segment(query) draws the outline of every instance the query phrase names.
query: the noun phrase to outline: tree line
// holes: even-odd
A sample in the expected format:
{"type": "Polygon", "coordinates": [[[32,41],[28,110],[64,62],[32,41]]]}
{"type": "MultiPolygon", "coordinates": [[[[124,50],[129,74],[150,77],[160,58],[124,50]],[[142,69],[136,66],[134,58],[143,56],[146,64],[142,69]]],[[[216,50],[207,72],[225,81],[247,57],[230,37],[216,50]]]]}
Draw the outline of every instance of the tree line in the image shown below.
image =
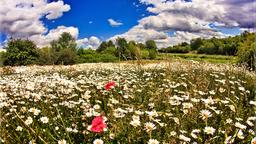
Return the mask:
{"type": "Polygon", "coordinates": [[[226,38],[218,38],[214,37],[210,39],[205,39],[199,38],[193,39],[189,42],[191,43],[183,42],[177,45],[172,46],[165,48],[160,49],[159,51],[165,53],[191,53],[206,54],[225,55],[235,55],[239,54],[237,53],[240,47],[249,39],[251,39],[251,43],[255,42],[256,34],[256,33],[250,33],[246,31],[245,32],[240,35],[239,35],[232,37],[231,36],[226,38]]]}
{"type": "Polygon", "coordinates": [[[203,54],[220,55],[224,55],[237,56],[238,58],[238,64],[242,64],[248,66],[251,70],[256,70],[256,33],[250,33],[246,31],[240,35],[234,36],[235,37],[220,38],[216,38],[214,37],[210,39],[203,39],[201,38],[193,39],[189,42],[191,43],[183,42],[177,45],[164,48],[160,49],[159,52],[164,53],[192,53],[203,54]]]}
{"type": "Polygon", "coordinates": [[[0,52],[0,65],[10,66],[31,65],[35,64],[42,65],[69,65],[81,63],[98,62],[112,62],[128,60],[151,59],[155,59],[158,52],[163,53],[191,53],[206,54],[227,55],[238,56],[238,64],[246,64],[250,69],[255,70],[256,68],[256,33],[245,32],[238,36],[225,38],[217,38],[205,39],[199,38],[191,40],[190,43],[183,42],[177,45],[168,47],[166,48],[158,49],[154,40],[149,40],[144,43],[137,43],[134,41],[128,41],[123,38],[118,38],[114,44],[112,41],[103,41],[96,50],[90,49],[78,48],[76,41],[69,33],[64,32],[57,40],[52,41],[48,47],[38,48],[31,40],[15,39],[10,39],[5,47],[6,52],[0,52]]]}
{"type": "Polygon", "coordinates": [[[157,55],[157,47],[155,41],[151,40],[148,41],[144,44],[133,41],[128,41],[123,38],[118,38],[115,45],[112,41],[105,41],[101,43],[99,47],[95,50],[91,49],[78,48],[75,40],[69,33],[63,32],[57,41],[55,40],[50,43],[50,46],[41,48],[37,48],[36,44],[33,41],[20,39],[10,39],[7,44],[6,48],[6,52],[0,54],[0,57],[3,65],[8,66],[33,65],[33,64],[44,65],[69,65],[81,63],[94,62],[113,62],[121,60],[151,59],[155,59],[157,55]]]}

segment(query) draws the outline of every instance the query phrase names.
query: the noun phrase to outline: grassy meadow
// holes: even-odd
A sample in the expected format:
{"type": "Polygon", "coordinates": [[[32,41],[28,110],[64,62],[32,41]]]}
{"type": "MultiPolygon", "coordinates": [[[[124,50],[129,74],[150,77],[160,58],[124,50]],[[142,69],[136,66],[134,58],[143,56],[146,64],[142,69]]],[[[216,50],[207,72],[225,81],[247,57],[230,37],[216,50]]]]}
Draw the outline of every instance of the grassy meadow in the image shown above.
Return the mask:
{"type": "Polygon", "coordinates": [[[12,144],[17,143],[82,144],[92,143],[97,144],[139,143],[158,144],[192,143],[196,144],[209,143],[217,144],[222,143],[255,143],[256,103],[256,89],[255,85],[256,75],[243,69],[224,64],[214,64],[191,61],[174,61],[172,62],[130,64],[132,63],[85,64],[70,66],[38,66],[16,67],[1,69],[0,84],[0,143],[12,144]]]}
{"type": "Polygon", "coordinates": [[[216,55],[200,54],[195,54],[189,53],[185,54],[179,53],[160,53],[158,57],[158,59],[166,60],[167,59],[184,60],[190,60],[199,61],[203,61],[213,63],[220,63],[227,64],[225,63],[231,64],[235,64],[237,61],[237,57],[235,56],[216,55]]]}

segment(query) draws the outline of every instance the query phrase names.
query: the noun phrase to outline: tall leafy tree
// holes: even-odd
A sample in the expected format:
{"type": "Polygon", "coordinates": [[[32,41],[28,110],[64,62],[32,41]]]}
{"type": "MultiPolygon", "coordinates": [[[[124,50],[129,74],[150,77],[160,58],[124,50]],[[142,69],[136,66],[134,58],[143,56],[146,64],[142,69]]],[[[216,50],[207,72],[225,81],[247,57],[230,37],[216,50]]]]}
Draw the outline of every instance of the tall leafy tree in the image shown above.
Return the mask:
{"type": "Polygon", "coordinates": [[[155,59],[157,55],[157,46],[154,40],[149,40],[147,41],[146,42],[146,48],[148,49],[149,53],[149,58],[151,59],[155,59]]]}
{"type": "Polygon", "coordinates": [[[11,39],[8,43],[6,48],[6,52],[4,60],[4,65],[16,66],[21,65],[25,65],[36,64],[37,60],[39,56],[36,45],[31,41],[29,40],[15,39],[11,39]]]}
{"type": "Polygon", "coordinates": [[[97,49],[96,51],[99,52],[101,52],[107,49],[108,47],[108,43],[104,41],[103,41],[97,49]]]}
{"type": "Polygon", "coordinates": [[[251,34],[246,32],[241,35],[245,38],[243,42],[241,42],[239,47],[238,50],[239,63],[244,64],[245,64],[252,70],[256,70],[256,34],[254,33],[251,34]]]}
{"type": "Polygon", "coordinates": [[[119,58],[126,60],[130,57],[129,56],[128,44],[125,38],[119,38],[116,40],[117,44],[117,50],[119,58]]]}
{"type": "Polygon", "coordinates": [[[66,65],[75,64],[77,59],[78,59],[77,55],[77,46],[75,38],[73,37],[72,36],[70,33],[65,32],[63,33],[62,33],[58,40],[53,41],[51,42],[51,46],[53,54],[54,64],[62,64],[66,65]]]}
{"type": "Polygon", "coordinates": [[[154,40],[150,40],[146,41],[145,45],[146,43],[146,48],[152,50],[157,50],[157,46],[154,40]]]}

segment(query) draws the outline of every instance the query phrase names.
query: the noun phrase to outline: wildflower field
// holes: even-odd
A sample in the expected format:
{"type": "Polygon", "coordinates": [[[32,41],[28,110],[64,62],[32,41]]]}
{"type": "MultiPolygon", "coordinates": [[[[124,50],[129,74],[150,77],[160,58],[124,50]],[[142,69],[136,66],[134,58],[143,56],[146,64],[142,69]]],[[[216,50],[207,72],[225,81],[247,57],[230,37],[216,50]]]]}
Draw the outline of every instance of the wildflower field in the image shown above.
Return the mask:
{"type": "Polygon", "coordinates": [[[58,144],[124,144],[137,144],[160,144],[193,143],[203,144],[210,143],[217,144],[224,143],[228,144],[235,143],[256,143],[256,75],[241,68],[237,68],[230,65],[189,62],[178,62],[150,63],[141,65],[124,63],[108,64],[86,64],[70,66],[45,66],[15,67],[9,69],[1,69],[0,82],[0,143],[13,144],[41,143],[58,144]]]}

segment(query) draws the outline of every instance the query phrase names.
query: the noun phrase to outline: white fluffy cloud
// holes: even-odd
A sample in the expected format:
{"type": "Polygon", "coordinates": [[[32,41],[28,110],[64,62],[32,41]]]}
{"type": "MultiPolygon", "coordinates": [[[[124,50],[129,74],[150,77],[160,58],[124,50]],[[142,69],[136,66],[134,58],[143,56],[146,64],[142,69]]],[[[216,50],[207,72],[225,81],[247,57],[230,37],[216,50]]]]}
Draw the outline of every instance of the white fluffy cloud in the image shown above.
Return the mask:
{"type": "Polygon", "coordinates": [[[100,45],[101,41],[100,39],[94,36],[92,36],[88,39],[89,38],[80,39],[76,41],[78,46],[78,47],[89,48],[94,48],[95,49],[100,45]]]}
{"type": "Polygon", "coordinates": [[[109,24],[113,27],[117,27],[123,25],[123,23],[115,21],[114,19],[108,19],[109,24]]]}
{"type": "Polygon", "coordinates": [[[67,27],[63,26],[59,26],[55,29],[50,30],[47,34],[43,34],[33,35],[28,38],[33,41],[40,47],[46,46],[49,45],[52,40],[57,40],[59,37],[63,32],[67,32],[71,34],[76,40],[79,34],[79,32],[78,28],[74,27],[67,27]]]}
{"type": "Polygon", "coordinates": [[[140,0],[141,3],[148,6],[147,10],[153,15],[140,19],[139,24],[130,29],[129,31],[123,34],[117,35],[111,38],[112,39],[119,37],[124,37],[130,40],[134,40],[138,42],[144,42],[147,40],[152,39],[156,41],[159,47],[164,47],[176,44],[184,41],[189,42],[191,39],[199,37],[207,38],[216,37],[223,37],[228,36],[220,32],[215,28],[214,28],[209,25],[214,25],[217,27],[232,27],[249,28],[256,27],[255,23],[256,15],[252,15],[249,13],[255,13],[256,11],[253,7],[255,8],[256,4],[253,0],[234,0],[230,1],[224,0],[209,0],[206,2],[203,0],[192,0],[192,2],[187,2],[183,0],[177,0],[173,1],[167,0],[140,0]],[[175,31],[174,35],[170,36],[169,33],[175,31]]]}
{"type": "MultiPolygon", "coordinates": [[[[64,12],[68,12],[71,9],[69,5],[63,3],[63,1],[49,2],[46,0],[0,0],[0,33],[4,33],[7,37],[22,38],[27,38],[33,41],[40,47],[48,46],[52,40],[57,40],[63,32],[68,32],[76,39],[78,38],[79,32],[78,28],[70,26],[71,27],[62,26],[58,26],[57,28],[49,30],[46,28],[41,20],[43,18],[50,20],[56,19],[62,16],[64,12]]],[[[93,36],[88,39],[86,38],[77,41],[79,46],[96,47],[100,44],[100,40],[96,37],[93,36]]]]}
{"type": "Polygon", "coordinates": [[[47,0],[1,0],[0,3],[0,32],[4,33],[9,36],[14,37],[24,37],[28,38],[31,36],[46,33],[47,29],[44,25],[40,19],[44,17],[45,17],[50,20],[55,19],[61,16],[62,16],[63,12],[66,12],[70,10],[70,6],[66,4],[65,5],[63,1],[60,1],[48,3],[47,0]]]}

